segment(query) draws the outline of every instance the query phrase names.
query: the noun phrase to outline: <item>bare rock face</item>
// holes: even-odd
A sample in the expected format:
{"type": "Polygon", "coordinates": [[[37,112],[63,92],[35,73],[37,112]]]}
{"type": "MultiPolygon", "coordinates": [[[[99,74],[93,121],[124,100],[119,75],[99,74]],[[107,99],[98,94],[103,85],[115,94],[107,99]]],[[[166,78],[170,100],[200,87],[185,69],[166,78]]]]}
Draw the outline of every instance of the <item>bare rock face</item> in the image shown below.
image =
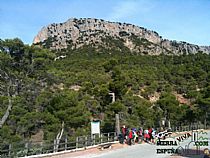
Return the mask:
{"type": "Polygon", "coordinates": [[[37,43],[42,42],[45,40],[47,40],[47,38],[51,35],[48,35],[48,31],[46,27],[43,27],[36,37],[34,38],[33,43],[37,43]]]}
{"type": "Polygon", "coordinates": [[[114,47],[123,52],[125,48],[131,50],[129,51],[134,52],[152,55],[158,55],[162,53],[167,54],[175,54],[177,55],[185,53],[187,54],[192,53],[196,53],[200,51],[206,53],[210,52],[210,46],[199,46],[191,44],[184,42],[171,41],[166,39],[162,39],[157,32],[148,30],[142,27],[136,26],[131,24],[111,22],[100,19],[85,18],[77,19],[73,18],[63,23],[53,24],[48,25],[47,27],[43,27],[34,39],[33,43],[42,45],[53,50],[72,49],[76,49],[81,47],[85,45],[90,45],[94,47],[102,46],[106,48],[111,49],[114,47]]]}

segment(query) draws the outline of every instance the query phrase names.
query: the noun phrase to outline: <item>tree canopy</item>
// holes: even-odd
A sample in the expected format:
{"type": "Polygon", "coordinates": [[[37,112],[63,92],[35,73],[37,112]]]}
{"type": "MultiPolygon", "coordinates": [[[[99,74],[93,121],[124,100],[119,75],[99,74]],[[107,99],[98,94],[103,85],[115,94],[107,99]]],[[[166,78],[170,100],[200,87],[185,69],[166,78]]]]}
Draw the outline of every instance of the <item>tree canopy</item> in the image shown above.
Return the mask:
{"type": "Polygon", "coordinates": [[[162,117],[165,117],[171,121],[171,125],[176,125],[180,123],[186,123],[198,121],[209,123],[210,103],[209,95],[210,93],[209,83],[210,75],[210,55],[201,53],[187,55],[173,56],[162,55],[158,56],[140,55],[135,55],[127,50],[123,53],[116,50],[108,50],[104,49],[102,52],[87,46],[74,50],[70,50],[55,52],[35,46],[24,45],[20,39],[0,40],[0,81],[1,85],[0,94],[0,119],[5,114],[8,104],[8,98],[12,100],[12,107],[10,111],[9,116],[0,130],[0,139],[6,142],[13,142],[21,140],[28,140],[40,130],[44,132],[44,140],[53,140],[59,131],[64,121],[64,131],[67,136],[86,135],[90,132],[90,121],[94,119],[101,120],[102,132],[112,131],[114,127],[115,114],[119,113],[121,116],[121,124],[125,124],[131,127],[138,127],[159,126],[159,122],[162,117]],[[10,96],[8,96],[5,87],[10,83],[5,78],[5,72],[11,80],[10,96]],[[176,94],[183,96],[189,102],[183,103],[178,100],[176,94]],[[114,93],[117,100],[113,103],[110,93],[114,93]],[[64,54],[67,57],[54,60],[54,59],[64,54]],[[152,102],[152,98],[157,99],[152,102]]]}

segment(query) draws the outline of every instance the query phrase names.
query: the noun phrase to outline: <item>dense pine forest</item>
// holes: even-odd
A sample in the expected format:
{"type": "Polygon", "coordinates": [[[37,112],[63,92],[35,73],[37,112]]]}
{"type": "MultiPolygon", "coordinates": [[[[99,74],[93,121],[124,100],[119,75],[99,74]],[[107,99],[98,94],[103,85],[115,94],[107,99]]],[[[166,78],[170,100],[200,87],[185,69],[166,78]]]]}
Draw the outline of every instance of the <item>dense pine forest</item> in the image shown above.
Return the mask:
{"type": "Polygon", "coordinates": [[[33,45],[32,46],[26,45],[19,39],[9,39],[5,40],[0,40],[0,126],[0,142],[5,143],[18,142],[24,140],[32,140],[38,133],[42,133],[41,140],[48,141],[52,141],[56,136],[62,127],[64,127],[64,133],[70,137],[82,135],[86,135],[90,133],[90,121],[96,119],[101,120],[101,128],[102,132],[114,131],[115,125],[115,114],[120,114],[120,122],[130,127],[149,127],[147,126],[159,127],[160,120],[165,117],[173,126],[194,123],[210,123],[210,55],[199,52],[195,54],[185,54],[177,56],[173,55],[161,55],[157,56],[141,55],[129,52],[128,50],[122,51],[103,49],[99,51],[89,46],[85,46],[81,48],[73,50],[57,51],[52,51],[33,45]],[[113,102],[109,93],[114,93],[117,101],[113,102]]]}

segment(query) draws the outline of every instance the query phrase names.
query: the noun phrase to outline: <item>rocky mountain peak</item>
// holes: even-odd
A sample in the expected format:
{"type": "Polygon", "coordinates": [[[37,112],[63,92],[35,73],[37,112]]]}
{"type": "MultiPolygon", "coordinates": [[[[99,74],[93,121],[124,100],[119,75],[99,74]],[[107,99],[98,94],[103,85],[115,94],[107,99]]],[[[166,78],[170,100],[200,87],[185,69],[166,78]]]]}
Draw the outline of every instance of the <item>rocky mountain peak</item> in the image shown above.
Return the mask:
{"type": "Polygon", "coordinates": [[[78,19],[72,18],[67,21],[63,23],[54,23],[42,28],[40,32],[35,36],[33,43],[36,44],[40,44],[53,50],[72,49],[76,49],[81,47],[85,45],[90,45],[95,47],[102,46],[109,49],[115,48],[121,51],[126,48],[127,48],[132,52],[154,55],[158,55],[162,53],[167,54],[173,53],[171,54],[195,53],[201,51],[205,53],[210,53],[210,46],[200,46],[183,42],[172,41],[162,38],[157,32],[145,29],[145,28],[126,23],[115,22],[111,22],[100,19],[86,18],[82,18],[78,19]]]}

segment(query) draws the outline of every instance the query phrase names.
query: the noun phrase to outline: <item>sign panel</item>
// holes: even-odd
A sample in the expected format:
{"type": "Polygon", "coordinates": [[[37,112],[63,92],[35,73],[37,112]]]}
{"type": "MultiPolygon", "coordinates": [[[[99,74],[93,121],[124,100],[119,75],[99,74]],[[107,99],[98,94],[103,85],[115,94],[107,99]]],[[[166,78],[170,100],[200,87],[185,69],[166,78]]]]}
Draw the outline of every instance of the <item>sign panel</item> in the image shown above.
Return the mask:
{"type": "Polygon", "coordinates": [[[92,121],[91,124],[91,134],[100,134],[100,121],[92,121]]]}

